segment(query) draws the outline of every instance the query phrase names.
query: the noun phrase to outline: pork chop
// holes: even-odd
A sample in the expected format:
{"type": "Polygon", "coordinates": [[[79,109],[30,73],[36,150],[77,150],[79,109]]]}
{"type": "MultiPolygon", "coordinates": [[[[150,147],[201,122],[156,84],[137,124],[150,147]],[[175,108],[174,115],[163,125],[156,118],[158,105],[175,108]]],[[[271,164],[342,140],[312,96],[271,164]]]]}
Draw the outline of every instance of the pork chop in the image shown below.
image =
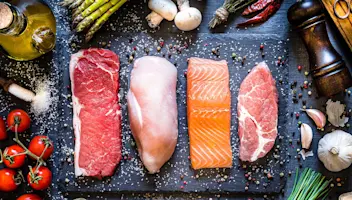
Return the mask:
{"type": "Polygon", "coordinates": [[[267,65],[263,62],[261,62],[255,67],[254,67],[241,84],[239,92],[237,109],[239,122],[239,128],[238,132],[240,141],[240,159],[243,161],[247,161],[252,162],[265,156],[273,147],[277,134],[278,112],[278,96],[275,82],[267,65]]]}

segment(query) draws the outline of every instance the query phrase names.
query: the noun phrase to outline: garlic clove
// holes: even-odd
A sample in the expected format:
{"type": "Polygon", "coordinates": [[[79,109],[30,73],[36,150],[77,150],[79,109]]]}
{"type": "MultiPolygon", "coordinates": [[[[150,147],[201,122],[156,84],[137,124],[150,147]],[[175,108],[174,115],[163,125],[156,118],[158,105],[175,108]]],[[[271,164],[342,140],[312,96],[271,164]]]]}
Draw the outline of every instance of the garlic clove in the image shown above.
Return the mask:
{"type": "Polygon", "coordinates": [[[306,152],[303,148],[299,153],[304,161],[305,160],[306,160],[307,157],[313,157],[314,155],[313,151],[308,151],[306,152]]]}
{"type": "Polygon", "coordinates": [[[301,140],[302,148],[305,149],[309,149],[312,142],[313,137],[313,133],[312,129],[308,124],[302,123],[301,128],[301,140]]]}
{"type": "Polygon", "coordinates": [[[326,124],[326,118],[325,114],[321,111],[317,109],[306,109],[302,111],[305,111],[310,118],[314,121],[318,129],[323,129],[326,124]]]}

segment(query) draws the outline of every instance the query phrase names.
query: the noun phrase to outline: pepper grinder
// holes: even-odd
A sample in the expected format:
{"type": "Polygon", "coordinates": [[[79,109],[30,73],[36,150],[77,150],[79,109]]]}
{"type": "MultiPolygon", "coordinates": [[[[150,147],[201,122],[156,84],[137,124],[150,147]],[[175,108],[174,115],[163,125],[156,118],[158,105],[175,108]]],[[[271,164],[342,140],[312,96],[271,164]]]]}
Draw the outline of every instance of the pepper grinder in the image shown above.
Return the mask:
{"type": "Polygon", "coordinates": [[[332,45],[328,37],[326,29],[325,18],[322,6],[318,0],[302,0],[304,1],[297,2],[290,7],[288,11],[288,19],[289,21],[299,33],[304,43],[309,55],[310,71],[317,89],[319,95],[324,96],[331,96],[341,92],[352,85],[352,79],[350,73],[341,57],[332,45]]]}

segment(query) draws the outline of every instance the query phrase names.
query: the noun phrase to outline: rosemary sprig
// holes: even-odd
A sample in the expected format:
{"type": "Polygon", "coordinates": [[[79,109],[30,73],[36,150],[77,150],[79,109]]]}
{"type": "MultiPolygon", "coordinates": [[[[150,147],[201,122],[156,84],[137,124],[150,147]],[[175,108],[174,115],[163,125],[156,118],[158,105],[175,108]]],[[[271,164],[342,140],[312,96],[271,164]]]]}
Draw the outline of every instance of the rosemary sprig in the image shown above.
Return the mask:
{"type": "Polygon", "coordinates": [[[216,11],[214,16],[210,22],[209,23],[209,27],[212,28],[225,22],[226,22],[230,13],[234,13],[258,0],[225,0],[223,5],[219,8],[216,11]]]}

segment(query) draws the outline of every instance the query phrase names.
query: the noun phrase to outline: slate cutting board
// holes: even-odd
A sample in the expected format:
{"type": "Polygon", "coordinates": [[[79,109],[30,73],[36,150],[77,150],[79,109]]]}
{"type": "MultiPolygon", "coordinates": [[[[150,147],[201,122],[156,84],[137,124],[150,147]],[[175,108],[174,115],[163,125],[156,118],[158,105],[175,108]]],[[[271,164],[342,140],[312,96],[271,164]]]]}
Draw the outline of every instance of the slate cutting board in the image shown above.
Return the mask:
{"type": "MultiPolygon", "coordinates": [[[[286,126],[288,85],[288,75],[286,43],[277,39],[255,37],[250,35],[233,37],[228,35],[217,36],[206,34],[179,36],[175,34],[161,35],[155,34],[151,35],[142,33],[138,34],[121,35],[109,33],[108,38],[117,38],[112,40],[110,49],[120,55],[121,65],[120,79],[121,83],[120,93],[123,117],[122,133],[123,141],[123,153],[126,159],[122,160],[113,177],[100,180],[89,178],[74,178],[74,171],[73,162],[66,162],[73,159],[71,151],[74,146],[73,132],[71,128],[72,120],[72,109],[69,103],[71,98],[61,98],[65,117],[60,133],[60,138],[65,138],[60,146],[63,151],[63,159],[60,168],[60,189],[70,195],[81,193],[100,193],[109,194],[127,192],[183,192],[216,193],[224,194],[229,193],[245,193],[246,183],[244,173],[252,172],[252,178],[259,181],[258,186],[252,179],[249,186],[249,193],[279,193],[284,186],[286,178],[279,178],[279,172],[285,172],[285,166],[288,159],[286,153],[288,146],[286,138],[287,132],[286,126]],[[164,56],[178,67],[178,78],[177,95],[179,118],[179,133],[178,144],[174,154],[170,161],[166,163],[159,173],[155,175],[148,174],[144,168],[138,156],[130,130],[127,113],[126,96],[128,89],[128,83],[129,75],[132,64],[128,62],[128,57],[134,47],[138,48],[135,54],[137,58],[146,55],[144,48],[150,48],[149,55],[164,56]],[[187,68],[187,58],[193,56],[219,60],[224,59],[228,61],[230,76],[230,87],[232,94],[232,142],[234,161],[234,167],[230,169],[220,169],[194,170],[190,167],[186,112],[186,78],[184,74],[187,68]],[[277,141],[278,149],[274,148],[272,152],[265,158],[254,164],[242,163],[238,160],[237,114],[236,107],[239,85],[248,72],[256,63],[261,61],[267,62],[276,80],[280,97],[279,106],[279,133],[280,137],[277,141]],[[184,46],[184,42],[189,46],[179,54],[173,47],[170,51],[169,44],[184,46]],[[234,61],[231,57],[232,52],[236,52],[240,58],[246,56],[243,66],[241,61],[234,61]],[[265,41],[265,55],[263,59],[259,48],[261,41],[265,41]],[[158,53],[156,47],[162,39],[166,45],[158,53]],[[268,171],[275,177],[270,182],[264,173],[264,169],[268,171]],[[212,48],[220,48],[220,56],[212,55],[212,48]],[[286,64],[277,65],[278,56],[282,57],[286,64]],[[171,58],[167,57],[171,52],[171,58]],[[189,38],[183,41],[182,38],[189,38]],[[64,180],[69,180],[67,184],[64,180]],[[186,181],[187,185],[182,184],[186,181]]],[[[65,61],[66,69],[62,72],[64,85],[70,86],[68,70],[68,54],[61,61],[65,61]]],[[[69,87],[63,87],[62,93],[66,96],[71,92],[69,87]]],[[[98,47],[103,45],[93,43],[88,46],[98,47]]],[[[105,41],[103,38],[97,41],[105,41]]]]}
{"type": "MultiPolygon", "coordinates": [[[[57,193],[63,192],[70,197],[81,193],[90,194],[105,192],[106,195],[127,192],[139,193],[156,191],[165,193],[180,192],[190,192],[232,194],[245,193],[246,180],[244,174],[252,171],[252,177],[261,182],[258,186],[251,180],[248,193],[278,193],[286,182],[286,177],[280,179],[278,175],[285,170],[289,158],[285,156],[288,146],[286,138],[287,134],[286,126],[288,85],[287,44],[274,35],[257,35],[223,34],[181,33],[167,23],[162,24],[162,30],[145,32],[145,27],[139,29],[140,23],[135,21],[128,11],[143,3],[131,3],[122,9],[120,15],[110,20],[119,22],[120,28],[116,31],[116,25],[105,24],[106,31],[100,31],[91,43],[85,44],[70,31],[67,14],[58,11],[57,1],[50,3],[56,14],[58,28],[57,39],[57,45],[54,51],[34,61],[26,62],[16,62],[3,57],[0,60],[2,76],[15,79],[19,83],[31,89],[35,89],[35,78],[48,78],[53,81],[50,86],[54,89],[52,93],[54,100],[49,112],[42,116],[34,117],[32,113],[33,124],[30,131],[22,136],[27,144],[31,135],[46,134],[57,144],[55,156],[48,163],[54,174],[52,192],[57,193]],[[124,153],[127,159],[121,162],[113,177],[101,180],[82,178],[74,179],[73,174],[73,157],[72,152],[74,139],[72,127],[72,109],[70,105],[71,99],[66,96],[70,94],[68,68],[70,55],[80,48],[95,47],[103,47],[101,41],[111,42],[110,47],[106,46],[121,56],[121,100],[124,116],[123,125],[124,153]],[[189,45],[188,49],[183,50],[181,54],[172,49],[171,62],[176,63],[178,68],[178,93],[179,125],[180,133],[178,145],[174,156],[157,175],[150,175],[146,173],[138,157],[127,121],[126,96],[129,70],[133,66],[126,60],[133,46],[137,46],[136,58],[144,55],[144,47],[150,47],[150,55],[167,56],[168,51],[166,45],[160,53],[156,53],[156,47],[161,39],[167,44],[183,46],[185,42],[189,45]],[[231,79],[232,103],[232,140],[234,160],[234,168],[225,170],[205,170],[195,171],[190,169],[185,101],[186,79],[183,74],[187,67],[186,59],[191,56],[195,56],[214,59],[224,59],[228,60],[231,79]],[[264,159],[254,165],[258,169],[253,169],[249,163],[241,163],[238,159],[238,145],[236,111],[237,94],[240,83],[254,64],[263,60],[267,61],[278,84],[280,99],[280,106],[279,133],[282,138],[277,140],[280,147],[275,154],[279,155],[278,159],[274,159],[273,151],[264,159]],[[235,62],[230,58],[233,51],[243,58],[246,54],[247,58],[243,67],[240,60],[235,62]],[[274,177],[274,181],[268,181],[263,172],[266,168],[274,177]],[[259,45],[265,40],[265,57],[260,56],[259,45]],[[220,57],[211,54],[211,49],[220,45],[220,57]],[[282,56],[287,64],[276,66],[277,56],[282,56]],[[188,182],[182,190],[183,181],[188,182]],[[286,161],[281,166],[279,161],[286,161]],[[59,183],[59,192],[56,187],[59,183]],[[184,179],[179,179],[182,174],[184,179]],[[133,42],[129,44],[132,37],[133,42]]],[[[1,91],[0,101],[2,106],[0,115],[5,116],[11,109],[19,107],[28,110],[30,106],[15,98],[1,91]]],[[[14,193],[0,193],[0,199],[13,199],[23,193],[32,191],[26,184],[22,184],[20,188],[14,193]]],[[[52,199],[49,195],[50,191],[38,192],[44,199],[52,199]]],[[[145,5],[142,11],[138,10],[139,16],[147,15],[148,10],[145,5]]],[[[3,148],[11,142],[11,138],[5,143],[1,143],[3,148]]],[[[204,5],[197,5],[197,7],[204,10],[204,5]]]]}

